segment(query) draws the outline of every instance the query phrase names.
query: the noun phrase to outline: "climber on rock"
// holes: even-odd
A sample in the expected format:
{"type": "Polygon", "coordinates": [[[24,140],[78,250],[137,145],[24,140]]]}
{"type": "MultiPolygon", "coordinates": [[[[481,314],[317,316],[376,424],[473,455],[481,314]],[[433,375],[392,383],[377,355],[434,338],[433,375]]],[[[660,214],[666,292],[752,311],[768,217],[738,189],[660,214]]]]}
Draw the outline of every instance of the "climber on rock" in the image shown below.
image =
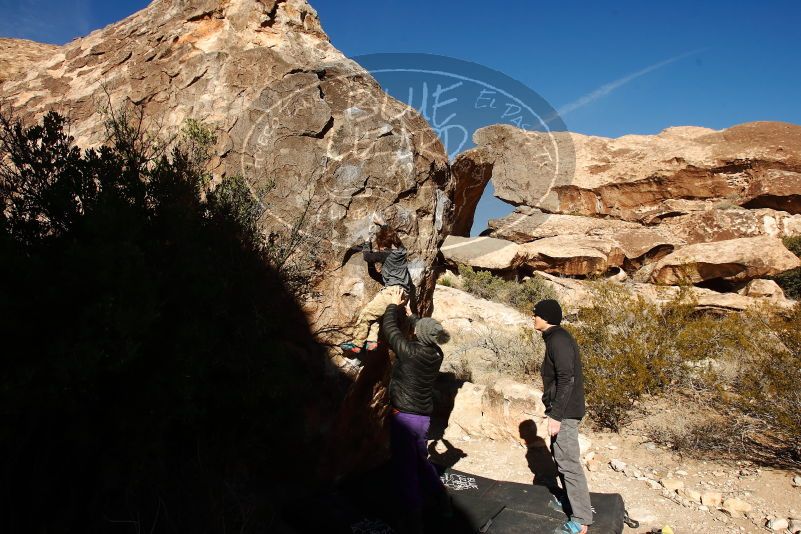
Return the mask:
{"type": "Polygon", "coordinates": [[[341,345],[343,351],[359,354],[364,350],[369,351],[375,350],[378,345],[379,320],[390,303],[399,303],[405,306],[413,297],[414,287],[408,268],[407,252],[396,231],[387,225],[379,218],[374,218],[373,222],[379,227],[375,237],[377,251],[373,251],[369,241],[362,246],[364,259],[368,264],[368,269],[374,269],[374,264],[381,264],[380,278],[384,286],[362,310],[353,329],[352,340],[341,345]]]}

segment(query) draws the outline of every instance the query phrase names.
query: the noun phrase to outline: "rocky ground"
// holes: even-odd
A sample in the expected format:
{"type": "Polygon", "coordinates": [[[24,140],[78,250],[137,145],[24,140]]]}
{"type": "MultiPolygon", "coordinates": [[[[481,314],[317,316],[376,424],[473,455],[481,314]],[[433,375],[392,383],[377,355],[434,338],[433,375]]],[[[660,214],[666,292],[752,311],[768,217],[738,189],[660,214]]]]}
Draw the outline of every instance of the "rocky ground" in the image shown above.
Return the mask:
{"type": "MultiPolygon", "coordinates": [[[[690,459],[652,443],[640,431],[644,426],[641,421],[618,433],[593,431],[585,427],[582,432],[589,439],[584,455],[591,492],[618,492],[623,496],[630,516],[641,523],[638,529],[626,528],[625,532],[645,533],[669,524],[676,533],[767,532],[801,531],[801,477],[792,471],[759,467],[747,461],[731,462],[690,459]]],[[[447,453],[458,469],[490,478],[525,483],[533,482],[534,476],[529,464],[529,449],[518,440],[463,436],[449,443],[453,446],[447,453]]],[[[443,442],[433,442],[432,451],[446,452],[443,442]]]]}

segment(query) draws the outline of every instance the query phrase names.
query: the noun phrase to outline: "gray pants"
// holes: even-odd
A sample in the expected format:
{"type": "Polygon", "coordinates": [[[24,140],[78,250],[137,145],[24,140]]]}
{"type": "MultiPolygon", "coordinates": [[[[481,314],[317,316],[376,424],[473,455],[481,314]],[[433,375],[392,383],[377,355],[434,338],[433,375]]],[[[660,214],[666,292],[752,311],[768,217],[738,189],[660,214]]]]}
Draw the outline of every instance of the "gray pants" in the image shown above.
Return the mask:
{"type": "Polygon", "coordinates": [[[572,510],[571,519],[583,525],[590,525],[593,521],[593,515],[587,481],[580,459],[580,449],[578,439],[578,428],[580,420],[576,419],[562,419],[560,431],[552,441],[552,450],[557,467],[572,510]]]}

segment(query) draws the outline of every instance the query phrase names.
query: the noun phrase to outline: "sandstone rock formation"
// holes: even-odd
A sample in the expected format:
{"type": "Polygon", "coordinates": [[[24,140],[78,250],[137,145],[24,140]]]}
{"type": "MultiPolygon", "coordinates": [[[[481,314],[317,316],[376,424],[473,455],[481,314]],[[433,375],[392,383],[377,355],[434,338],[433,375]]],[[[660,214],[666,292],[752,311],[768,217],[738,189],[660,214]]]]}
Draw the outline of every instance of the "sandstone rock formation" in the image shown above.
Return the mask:
{"type": "MultiPolygon", "coordinates": [[[[363,260],[348,249],[366,239],[374,212],[398,229],[410,256],[421,312],[430,313],[434,283],[433,267],[440,243],[450,230],[453,196],[446,154],[438,138],[419,114],[385,94],[371,75],[332,46],[320,25],[316,11],[304,0],[154,0],[148,7],[124,20],[57,48],[3,41],[0,53],[0,104],[30,125],[52,109],[71,119],[70,131],[80,147],[96,146],[106,140],[104,122],[109,113],[136,106],[144,112],[146,130],[167,140],[180,131],[188,118],[201,121],[214,130],[217,140],[209,167],[215,185],[223,176],[242,175],[267,208],[263,229],[287,231],[302,220],[301,236],[308,239],[320,264],[314,298],[303,304],[317,338],[333,346],[344,339],[359,312],[379,288],[368,276],[363,260]]],[[[354,385],[334,426],[347,446],[339,449],[345,472],[383,450],[375,441],[378,432],[364,432],[365,425],[380,429],[386,408],[387,356],[354,385]]]]}
{"type": "Polygon", "coordinates": [[[784,247],[780,239],[769,237],[752,237],[689,245],[659,260],[653,268],[650,278],[651,282],[670,285],[691,284],[712,280],[723,280],[735,283],[773,275],[801,266],[801,260],[784,247]]]}
{"type": "Polygon", "coordinates": [[[495,302],[480,299],[456,288],[437,285],[434,296],[434,312],[432,317],[442,323],[445,328],[451,331],[480,326],[485,326],[492,329],[514,329],[531,325],[530,317],[508,306],[495,302]]]}
{"type": "Polygon", "coordinates": [[[13,80],[18,78],[28,71],[32,65],[45,59],[50,55],[57,52],[58,47],[26,40],[16,39],[0,38],[0,86],[7,80],[13,80]]]}
{"type": "Polygon", "coordinates": [[[542,392],[531,386],[516,382],[508,378],[501,378],[489,385],[476,384],[468,382],[464,383],[457,393],[444,437],[455,442],[461,441],[466,436],[473,438],[503,439],[517,441],[521,440],[521,423],[532,420],[536,425],[537,435],[544,441],[547,437],[547,429],[543,422],[545,418],[545,408],[541,400],[542,392]]]}
{"type": "MultiPolygon", "coordinates": [[[[788,308],[794,302],[784,298],[782,293],[768,293],[769,288],[765,288],[760,292],[750,292],[745,288],[737,292],[721,292],[701,287],[691,287],[686,289],[686,296],[694,301],[697,309],[713,312],[738,312],[765,304],[773,305],[780,311],[788,308]]],[[[542,271],[534,274],[556,293],[557,298],[569,315],[592,301],[593,293],[586,281],[556,276],[542,271]]],[[[674,286],[662,286],[644,282],[627,281],[625,287],[634,294],[656,304],[665,304],[679,297],[681,288],[674,286]]]]}
{"type": "Polygon", "coordinates": [[[694,212],[665,219],[659,226],[687,244],[702,243],[747,237],[767,236],[780,237],[801,235],[801,215],[767,209],[757,209],[751,210],[739,208],[723,208],[694,212]]]}
{"type": "Polygon", "coordinates": [[[356,256],[343,266],[349,247],[365,239],[373,211],[401,229],[401,238],[411,253],[423,311],[427,311],[433,287],[431,269],[439,245],[449,229],[451,197],[446,156],[438,138],[418,114],[385,94],[371,76],[333,47],[321,27],[315,10],[304,0],[192,0],[155,0],[149,7],[120,22],[58,48],[46,47],[47,55],[38,65],[15,64],[18,71],[0,86],[0,100],[28,122],[53,109],[72,119],[71,132],[80,146],[97,145],[105,140],[103,108],[118,109],[128,103],[142,106],[151,127],[156,128],[166,137],[178,131],[189,117],[204,122],[215,130],[218,139],[211,168],[215,176],[242,174],[268,207],[266,227],[288,227],[306,211],[308,233],[324,237],[317,248],[324,264],[316,301],[306,303],[314,327],[323,333],[343,330],[378,288],[366,277],[363,262],[356,256]]]}
{"type": "MultiPolygon", "coordinates": [[[[569,213],[588,216],[610,216],[625,220],[642,222],[648,218],[669,216],[676,208],[665,202],[678,200],[712,202],[727,202],[752,208],[769,208],[795,213],[800,213],[798,202],[801,183],[801,126],[784,123],[755,122],[736,126],[720,131],[695,127],[668,128],[656,136],[631,135],[610,139],[563,132],[549,133],[526,132],[509,126],[497,125],[479,129],[473,137],[478,147],[461,155],[457,159],[480,160],[484,165],[493,164],[491,176],[498,197],[514,205],[524,205],[552,213],[569,213]],[[575,165],[563,164],[561,173],[553,173],[545,166],[536,165],[542,160],[536,156],[548,139],[569,136],[575,155],[575,165]],[[567,174],[574,168],[574,175],[567,174]]],[[[463,179],[458,172],[465,163],[453,166],[457,183],[463,179]]]]}
{"type": "Polygon", "coordinates": [[[599,275],[605,273],[610,267],[623,265],[624,254],[616,242],[600,237],[566,235],[537,240],[520,246],[526,258],[526,264],[536,270],[569,275],[599,275]]]}
{"type": "MultiPolygon", "coordinates": [[[[801,235],[801,212],[797,203],[801,192],[801,125],[762,122],[739,125],[722,131],[691,127],[669,128],[657,135],[632,135],[609,139],[564,132],[549,133],[527,132],[504,124],[478,129],[473,138],[478,146],[459,155],[452,166],[455,191],[472,193],[492,180],[496,196],[514,206],[514,213],[491,221],[484,235],[518,242],[521,269],[575,277],[610,275],[658,284],[714,284],[717,279],[738,285],[716,289],[739,289],[747,280],[776,274],[796,266],[797,260],[777,238],[801,235]],[[562,156],[575,160],[558,162],[548,146],[569,147],[562,156]]],[[[456,205],[455,221],[464,219],[461,209],[474,209],[456,205]]]]}
{"type": "Polygon", "coordinates": [[[520,248],[517,244],[505,240],[487,237],[467,238],[455,236],[448,236],[440,249],[446,263],[452,265],[462,264],[481,269],[500,271],[516,268],[521,263],[520,248]]]}
{"type": "Polygon", "coordinates": [[[544,347],[540,336],[534,332],[531,319],[528,315],[506,305],[478,298],[457,288],[437,285],[434,295],[434,317],[451,333],[452,341],[442,347],[445,355],[441,371],[445,373],[452,373],[461,378],[481,382],[491,381],[497,375],[501,366],[499,360],[512,361],[518,355],[522,358],[530,358],[534,355],[541,354],[544,347]]]}
{"type": "Polygon", "coordinates": [[[640,224],[613,219],[598,218],[561,214],[551,214],[523,206],[519,206],[508,216],[488,221],[492,236],[506,239],[520,243],[525,243],[537,239],[568,234],[575,235],[590,235],[605,234],[621,230],[636,230],[641,228],[640,224]]]}

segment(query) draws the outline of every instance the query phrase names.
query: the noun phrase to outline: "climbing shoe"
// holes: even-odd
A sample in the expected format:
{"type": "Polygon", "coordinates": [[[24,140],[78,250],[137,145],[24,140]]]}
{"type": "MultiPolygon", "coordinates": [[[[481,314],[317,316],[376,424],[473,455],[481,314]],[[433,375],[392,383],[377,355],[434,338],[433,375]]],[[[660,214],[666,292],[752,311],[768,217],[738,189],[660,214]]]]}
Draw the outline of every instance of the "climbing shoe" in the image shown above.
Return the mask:
{"type": "Polygon", "coordinates": [[[582,525],[573,520],[570,520],[565,523],[554,531],[554,534],[586,534],[588,529],[586,525],[582,525]]]}
{"type": "Polygon", "coordinates": [[[356,354],[362,353],[362,347],[358,346],[353,342],[345,342],[340,345],[340,348],[345,352],[350,352],[356,354]]]}

